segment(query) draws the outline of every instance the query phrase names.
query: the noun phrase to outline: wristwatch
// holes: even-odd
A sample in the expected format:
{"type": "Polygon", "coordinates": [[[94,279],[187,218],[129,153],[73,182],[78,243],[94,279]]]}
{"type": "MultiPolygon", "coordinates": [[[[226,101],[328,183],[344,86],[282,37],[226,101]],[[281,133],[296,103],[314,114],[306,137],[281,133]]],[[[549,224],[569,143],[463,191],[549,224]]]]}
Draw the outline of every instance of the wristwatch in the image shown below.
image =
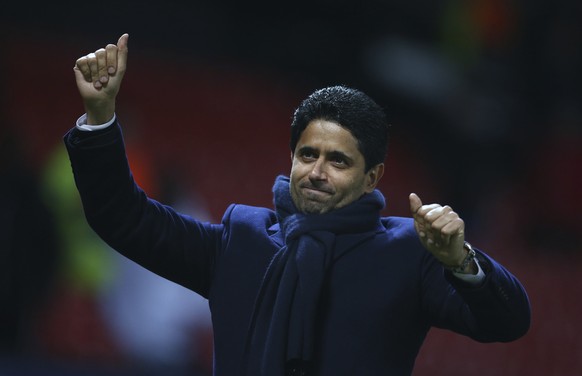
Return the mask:
{"type": "Polygon", "coordinates": [[[444,265],[445,268],[453,272],[454,273],[459,273],[466,274],[465,270],[470,263],[475,259],[476,255],[476,253],[469,242],[465,241],[463,245],[464,249],[468,250],[467,251],[467,255],[466,256],[460,265],[456,266],[450,266],[444,265]]]}

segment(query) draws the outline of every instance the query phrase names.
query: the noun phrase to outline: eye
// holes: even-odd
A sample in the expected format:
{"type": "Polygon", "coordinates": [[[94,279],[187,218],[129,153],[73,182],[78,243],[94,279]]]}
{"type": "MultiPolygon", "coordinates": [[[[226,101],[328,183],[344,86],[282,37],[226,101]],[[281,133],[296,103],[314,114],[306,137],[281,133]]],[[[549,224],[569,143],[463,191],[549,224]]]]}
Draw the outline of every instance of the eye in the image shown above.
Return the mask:
{"type": "Polygon", "coordinates": [[[317,159],[318,157],[316,153],[310,150],[305,150],[300,153],[300,157],[305,161],[312,161],[317,159]]]}
{"type": "Polygon", "coordinates": [[[340,157],[333,157],[331,160],[331,162],[335,165],[339,167],[342,167],[347,165],[347,163],[345,159],[340,157]]]}
{"type": "Polygon", "coordinates": [[[350,159],[346,157],[346,155],[340,152],[329,153],[331,154],[328,157],[329,162],[335,167],[338,168],[346,168],[350,166],[350,159]]]}

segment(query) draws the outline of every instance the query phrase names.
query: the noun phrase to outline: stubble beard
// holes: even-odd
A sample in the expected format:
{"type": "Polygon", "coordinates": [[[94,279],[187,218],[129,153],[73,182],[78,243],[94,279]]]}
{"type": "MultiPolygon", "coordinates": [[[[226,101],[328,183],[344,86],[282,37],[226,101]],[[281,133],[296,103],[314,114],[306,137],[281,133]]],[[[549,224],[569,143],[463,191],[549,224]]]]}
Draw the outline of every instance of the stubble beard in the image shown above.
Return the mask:
{"type": "Polygon", "coordinates": [[[291,189],[291,196],[295,206],[299,212],[306,214],[323,214],[331,210],[331,202],[323,202],[319,201],[311,200],[303,196],[298,192],[297,193],[295,189],[291,189]]]}

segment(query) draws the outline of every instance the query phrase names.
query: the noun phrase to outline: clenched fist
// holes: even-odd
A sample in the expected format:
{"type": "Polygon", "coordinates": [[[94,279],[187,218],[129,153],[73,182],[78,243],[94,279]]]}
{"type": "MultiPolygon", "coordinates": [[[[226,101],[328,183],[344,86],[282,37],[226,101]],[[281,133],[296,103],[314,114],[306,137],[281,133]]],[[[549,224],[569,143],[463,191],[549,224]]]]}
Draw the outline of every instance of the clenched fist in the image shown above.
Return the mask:
{"type": "MultiPolygon", "coordinates": [[[[465,239],[464,234],[465,227],[464,222],[459,216],[450,206],[442,206],[438,204],[432,204],[424,205],[419,197],[414,192],[409,195],[410,207],[414,220],[414,225],[420,240],[424,247],[436,257],[443,265],[453,267],[460,266],[467,255],[467,251],[464,247],[464,243],[465,239]]],[[[467,273],[476,273],[476,265],[472,263],[467,266],[467,273]]]]}
{"type": "Polygon", "coordinates": [[[105,48],[101,48],[92,53],[77,59],[74,69],[77,86],[83,101],[87,115],[87,124],[101,124],[107,122],[113,117],[115,110],[115,100],[120,88],[121,82],[126,70],[128,51],[127,47],[129,35],[124,33],[118,40],[117,45],[113,44],[108,44],[105,48]]]}

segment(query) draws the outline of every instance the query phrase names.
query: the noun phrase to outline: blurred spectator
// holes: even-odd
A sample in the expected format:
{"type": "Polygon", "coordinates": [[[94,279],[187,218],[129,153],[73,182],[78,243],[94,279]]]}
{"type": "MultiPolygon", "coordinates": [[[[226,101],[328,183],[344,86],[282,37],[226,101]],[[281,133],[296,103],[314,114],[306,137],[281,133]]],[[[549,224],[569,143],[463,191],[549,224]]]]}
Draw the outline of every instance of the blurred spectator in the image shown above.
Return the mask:
{"type": "MultiPolygon", "coordinates": [[[[208,301],[195,293],[152,273],[121,255],[114,253],[119,270],[111,285],[103,294],[102,301],[105,316],[122,350],[131,361],[134,367],[150,375],[212,375],[212,333],[208,301]]],[[[157,199],[163,203],[171,205],[176,210],[204,221],[210,219],[202,203],[188,186],[170,166],[164,166],[158,184],[146,183],[151,187],[156,186],[158,191],[157,199]]],[[[139,171],[144,169],[147,164],[145,156],[138,158],[141,149],[129,147],[128,153],[132,166],[139,171]]],[[[141,176],[135,176],[139,182],[141,176]]]]}
{"type": "MultiPolygon", "coordinates": [[[[46,163],[44,174],[45,194],[56,217],[64,255],[60,267],[60,282],[49,307],[45,312],[40,334],[41,348],[49,358],[86,366],[76,371],[83,375],[97,364],[106,367],[100,372],[124,372],[131,375],[209,375],[212,364],[212,333],[210,327],[210,315],[207,301],[194,293],[149,272],[110,249],[87,225],[64,148],[59,144],[46,163]]],[[[144,148],[134,143],[128,144],[128,157],[139,185],[163,202],[171,203],[186,213],[205,220],[207,215],[201,203],[192,201],[195,197],[176,183],[177,176],[168,176],[160,182],[144,148]]]]}
{"type": "Polygon", "coordinates": [[[115,273],[115,267],[110,250],[94,233],[86,223],[79,196],[76,192],[73,178],[64,148],[59,144],[49,155],[44,166],[43,187],[45,196],[55,217],[61,246],[62,256],[59,265],[58,285],[51,299],[51,303],[44,312],[42,325],[39,332],[41,349],[50,358],[81,363],[117,364],[120,360],[119,351],[104,321],[98,305],[98,296],[115,273]]]}

